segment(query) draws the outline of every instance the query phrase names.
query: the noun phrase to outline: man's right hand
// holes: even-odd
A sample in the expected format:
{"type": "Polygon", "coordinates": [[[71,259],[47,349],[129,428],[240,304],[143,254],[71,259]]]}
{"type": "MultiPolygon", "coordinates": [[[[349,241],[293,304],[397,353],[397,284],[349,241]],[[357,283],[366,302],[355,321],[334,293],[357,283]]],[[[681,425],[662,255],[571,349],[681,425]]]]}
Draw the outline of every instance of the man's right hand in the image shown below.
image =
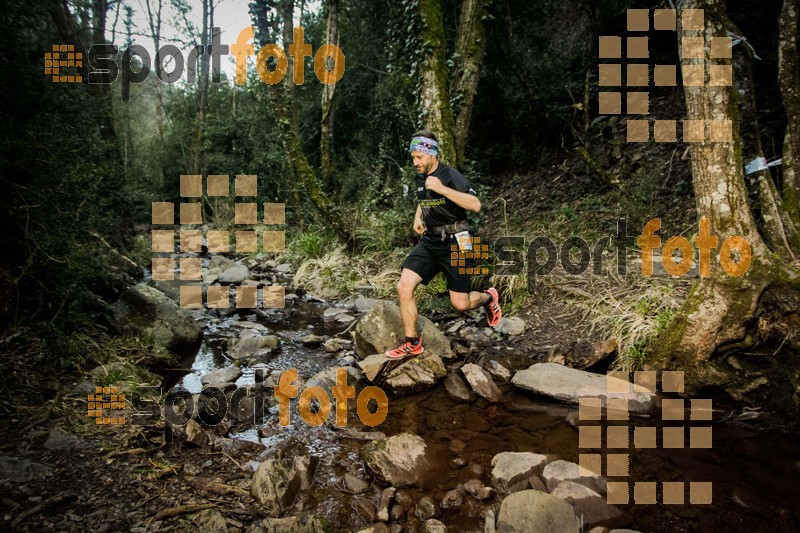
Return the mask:
{"type": "Polygon", "coordinates": [[[418,219],[414,219],[414,231],[418,234],[420,235],[424,233],[425,229],[425,227],[422,221],[418,219]]]}

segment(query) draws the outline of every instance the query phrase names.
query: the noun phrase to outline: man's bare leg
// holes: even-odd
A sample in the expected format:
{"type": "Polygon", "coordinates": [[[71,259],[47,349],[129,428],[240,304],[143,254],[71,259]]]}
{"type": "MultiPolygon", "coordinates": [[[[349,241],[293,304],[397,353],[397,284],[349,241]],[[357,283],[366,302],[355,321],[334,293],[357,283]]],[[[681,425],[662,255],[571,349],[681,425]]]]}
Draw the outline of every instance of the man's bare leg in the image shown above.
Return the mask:
{"type": "Polygon", "coordinates": [[[417,330],[418,312],[414,296],[415,287],[423,280],[417,273],[404,267],[401,272],[401,276],[397,286],[400,311],[404,326],[405,337],[418,337],[417,330]]]}
{"type": "Polygon", "coordinates": [[[462,312],[484,306],[490,301],[490,295],[484,292],[473,291],[469,293],[450,291],[450,297],[452,306],[458,311],[462,312]]]}

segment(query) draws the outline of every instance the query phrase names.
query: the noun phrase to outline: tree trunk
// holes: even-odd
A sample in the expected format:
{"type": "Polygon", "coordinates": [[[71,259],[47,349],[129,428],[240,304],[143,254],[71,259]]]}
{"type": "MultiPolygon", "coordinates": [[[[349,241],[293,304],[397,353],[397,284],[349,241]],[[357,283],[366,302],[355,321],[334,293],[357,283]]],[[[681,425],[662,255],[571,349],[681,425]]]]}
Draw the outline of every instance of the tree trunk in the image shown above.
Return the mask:
{"type": "MultiPolygon", "coordinates": [[[[197,94],[195,136],[192,153],[193,158],[192,171],[195,174],[203,174],[203,132],[205,124],[207,105],[207,98],[209,82],[209,70],[210,66],[208,49],[200,56],[200,72],[198,90],[197,94]]],[[[202,0],[203,15],[201,37],[201,44],[206,47],[209,40],[209,20],[212,0],[202,0]]]]}
{"type": "Polygon", "coordinates": [[[797,48],[798,26],[798,16],[800,16],[800,0],[785,0],[779,19],[779,69],[778,76],[780,92],[787,118],[787,127],[782,158],[783,180],[782,195],[787,212],[796,226],[800,227],[800,177],[798,173],[796,158],[800,156],[800,75],[798,71],[798,53],[797,48]]]}
{"type": "MultiPolygon", "coordinates": [[[[321,120],[321,138],[320,142],[321,156],[321,170],[323,182],[330,189],[332,185],[331,170],[331,155],[332,147],[335,109],[333,100],[336,86],[335,84],[323,84],[321,105],[322,109],[321,120]]],[[[328,0],[328,13],[326,29],[326,43],[338,46],[339,42],[338,15],[338,0],[328,0]]]]}
{"type": "Polygon", "coordinates": [[[456,167],[460,167],[455,141],[455,123],[449,97],[448,76],[445,58],[445,41],[440,4],[440,0],[419,0],[419,6],[423,28],[420,37],[422,44],[422,55],[420,69],[420,101],[424,127],[436,133],[440,142],[440,159],[456,167]]]}
{"type": "Polygon", "coordinates": [[[453,94],[457,105],[456,112],[455,133],[456,161],[463,164],[468,136],[474,100],[481,74],[481,68],[486,46],[486,40],[484,28],[484,20],[491,0],[464,0],[462,4],[458,27],[456,47],[456,64],[458,68],[456,73],[453,94]]]}
{"type": "MultiPolygon", "coordinates": [[[[156,93],[156,124],[158,137],[156,163],[156,168],[159,186],[163,187],[165,180],[163,165],[164,127],[163,114],[163,101],[161,80],[158,75],[162,69],[156,63],[153,69],[157,75],[153,81],[156,93]]],[[[146,0],[145,4],[148,17],[148,22],[155,52],[153,58],[157,62],[156,56],[160,47],[160,35],[162,20],[162,16],[163,0],[146,0]],[[153,1],[158,2],[153,6],[153,1]]]]}
{"type": "MultiPolygon", "coordinates": [[[[772,250],[789,255],[792,259],[796,259],[791,241],[800,246],[800,237],[795,226],[785,211],[781,197],[777,190],[769,170],[765,168],[744,176],[752,197],[756,200],[753,204],[754,215],[760,224],[764,237],[772,250]]],[[[740,119],[739,130],[742,142],[743,161],[747,162],[764,158],[754,84],[752,74],[752,51],[747,45],[733,48],[733,81],[740,97],[739,102],[740,119]]],[[[732,33],[743,34],[730,20],[726,19],[732,33]]]]}
{"type": "MultiPolygon", "coordinates": [[[[659,366],[675,366],[685,372],[688,392],[709,384],[733,386],[747,377],[721,362],[720,356],[760,343],[788,341],[788,335],[778,333],[798,319],[798,308],[785,307],[800,302],[800,273],[777,257],[763,242],[757,230],[749,205],[744,176],[736,89],[731,86],[684,86],[688,120],[705,121],[705,142],[690,143],[691,163],[698,215],[710,220],[711,234],[719,237],[718,243],[712,243],[711,274],[700,278],[667,330],[658,339],[654,355],[659,366]],[[727,238],[740,235],[748,242],[752,252],[752,263],[742,276],[728,275],[713,257],[727,238]],[[708,138],[713,121],[731,121],[730,136],[728,142],[714,142],[708,138]]],[[[721,62],[709,59],[711,36],[725,36],[725,3],[721,0],[685,0],[678,11],[682,28],[687,9],[703,9],[706,29],[698,31],[678,31],[679,38],[704,36],[704,59],[680,58],[684,79],[694,65],[701,65],[705,73],[707,65],[721,62]]],[[[780,376],[781,385],[788,385],[800,369],[795,365],[791,371],[780,376]]],[[[790,340],[783,347],[787,350],[796,349],[797,340],[790,340]]]]}
{"type": "MultiPolygon", "coordinates": [[[[271,86],[269,90],[270,97],[279,128],[282,142],[286,156],[286,162],[294,177],[293,182],[301,185],[305,194],[320,213],[324,220],[345,243],[349,242],[352,236],[338,208],[330,198],[322,189],[318,180],[302,149],[299,134],[299,117],[297,110],[293,77],[293,56],[287,53],[288,67],[287,72],[282,82],[271,86]]],[[[280,19],[276,17],[272,19],[273,28],[268,27],[266,18],[257,17],[256,23],[260,25],[259,33],[263,36],[278,34],[277,24],[282,23],[282,36],[284,44],[293,42],[293,22],[294,0],[282,0],[279,7],[280,19]]],[[[268,6],[264,5],[261,10],[265,13],[268,6]]]]}

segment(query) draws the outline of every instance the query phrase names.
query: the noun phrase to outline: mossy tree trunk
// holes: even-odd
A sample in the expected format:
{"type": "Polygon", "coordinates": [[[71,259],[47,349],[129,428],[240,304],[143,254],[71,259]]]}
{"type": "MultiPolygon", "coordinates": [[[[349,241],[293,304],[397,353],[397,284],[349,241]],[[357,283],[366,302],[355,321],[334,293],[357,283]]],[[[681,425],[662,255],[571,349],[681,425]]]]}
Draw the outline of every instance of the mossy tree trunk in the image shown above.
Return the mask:
{"type": "MultiPolygon", "coordinates": [[[[783,347],[790,351],[800,341],[781,334],[792,322],[799,319],[797,307],[791,303],[800,301],[800,272],[769,249],[759,234],[749,203],[745,185],[738,101],[735,86],[711,86],[707,83],[701,86],[684,86],[688,120],[704,121],[706,134],[704,142],[690,143],[691,164],[698,216],[710,220],[712,234],[719,237],[718,243],[713,244],[710,275],[700,278],[667,330],[658,339],[654,356],[659,366],[680,368],[686,372],[689,391],[709,384],[731,384],[741,377],[733,369],[720,364],[720,356],[763,342],[790,341],[783,347]],[[748,242],[752,252],[752,263],[742,276],[728,275],[714,257],[726,238],[740,235],[748,242]],[[709,139],[709,129],[721,123],[710,121],[731,121],[730,136],[726,142],[715,142],[709,139]]],[[[687,76],[693,65],[702,65],[708,81],[708,65],[721,62],[710,57],[711,38],[726,35],[725,3],[721,0],[685,0],[679,10],[680,28],[687,9],[702,9],[705,17],[705,30],[679,32],[679,38],[704,37],[704,55],[703,59],[681,58],[683,76],[687,76]]]]}
{"type": "Polygon", "coordinates": [[[441,146],[441,159],[456,167],[461,167],[464,162],[466,144],[475,96],[480,77],[485,48],[484,21],[487,17],[491,0],[463,0],[458,24],[454,60],[454,68],[452,75],[448,74],[445,39],[440,0],[419,0],[419,9],[422,25],[421,31],[420,88],[420,103],[424,127],[435,132],[439,138],[441,146]]]}
{"type": "Polygon", "coordinates": [[[475,96],[480,78],[482,65],[486,47],[486,39],[484,27],[484,20],[488,14],[487,10],[491,0],[464,0],[462,4],[458,27],[458,32],[455,52],[455,61],[456,69],[453,96],[455,110],[455,140],[457,159],[458,163],[463,163],[475,96]]]}
{"type": "MultiPolygon", "coordinates": [[[[302,188],[305,194],[319,212],[324,220],[343,242],[349,242],[352,236],[338,208],[322,188],[319,181],[302,149],[299,132],[299,121],[293,76],[293,55],[287,54],[288,68],[282,82],[272,85],[269,89],[270,98],[278,124],[287,164],[298,187],[302,188]]],[[[294,0],[281,0],[278,6],[274,6],[272,2],[265,2],[260,6],[256,6],[256,12],[263,12],[266,16],[257,18],[258,29],[262,39],[281,32],[283,43],[293,43],[293,24],[294,0]],[[278,12],[267,20],[266,14],[270,8],[277,8],[278,12]]]]}
{"type": "Polygon", "coordinates": [[[439,0],[418,0],[422,23],[421,40],[422,44],[420,70],[420,102],[424,127],[436,133],[440,142],[440,159],[456,167],[460,166],[455,143],[455,122],[450,100],[448,81],[448,74],[445,56],[445,40],[441,9],[439,0]]]}
{"type": "MultiPolygon", "coordinates": [[[[800,233],[786,211],[782,200],[768,168],[764,168],[744,176],[749,189],[755,217],[768,246],[778,254],[787,254],[792,260],[796,259],[796,253],[800,253],[800,233]]],[[[755,89],[752,73],[753,50],[747,46],[737,46],[732,49],[733,73],[733,83],[739,95],[740,124],[739,131],[741,136],[743,160],[746,162],[764,158],[755,89]]],[[[741,35],[741,31],[726,17],[726,22],[731,32],[741,35]]]]}
{"type": "MultiPolygon", "coordinates": [[[[335,106],[334,105],[334,96],[336,84],[323,84],[321,103],[322,112],[321,119],[321,138],[320,142],[321,156],[321,171],[323,182],[331,188],[331,156],[333,136],[335,106]]],[[[338,0],[328,0],[328,12],[326,28],[326,43],[339,46],[338,14],[338,0]]]]}
{"type": "Polygon", "coordinates": [[[800,14],[800,0],[785,0],[779,19],[779,42],[778,46],[779,62],[778,80],[781,97],[787,117],[787,127],[782,158],[783,180],[782,193],[787,212],[796,226],[800,226],[800,176],[798,172],[796,158],[800,157],[800,73],[798,73],[798,53],[797,49],[798,27],[798,18],[800,14]]]}

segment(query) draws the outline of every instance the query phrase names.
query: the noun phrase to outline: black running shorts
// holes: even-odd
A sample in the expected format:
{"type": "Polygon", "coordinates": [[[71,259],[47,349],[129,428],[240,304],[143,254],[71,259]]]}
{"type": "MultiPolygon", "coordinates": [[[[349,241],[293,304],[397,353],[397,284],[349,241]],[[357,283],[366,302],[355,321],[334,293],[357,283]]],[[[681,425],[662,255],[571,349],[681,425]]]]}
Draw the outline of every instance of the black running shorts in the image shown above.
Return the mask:
{"type": "MultiPolygon", "coordinates": [[[[422,279],[422,284],[426,285],[440,272],[444,272],[447,282],[447,286],[450,291],[462,293],[469,293],[471,289],[470,274],[459,274],[459,266],[451,266],[451,245],[457,244],[456,239],[450,235],[443,242],[437,237],[423,236],[420,243],[415,247],[402,264],[400,268],[406,268],[418,274],[422,279]]],[[[471,264],[465,264],[466,267],[471,267],[471,264]]],[[[467,258],[466,263],[472,263],[467,258]]]]}

